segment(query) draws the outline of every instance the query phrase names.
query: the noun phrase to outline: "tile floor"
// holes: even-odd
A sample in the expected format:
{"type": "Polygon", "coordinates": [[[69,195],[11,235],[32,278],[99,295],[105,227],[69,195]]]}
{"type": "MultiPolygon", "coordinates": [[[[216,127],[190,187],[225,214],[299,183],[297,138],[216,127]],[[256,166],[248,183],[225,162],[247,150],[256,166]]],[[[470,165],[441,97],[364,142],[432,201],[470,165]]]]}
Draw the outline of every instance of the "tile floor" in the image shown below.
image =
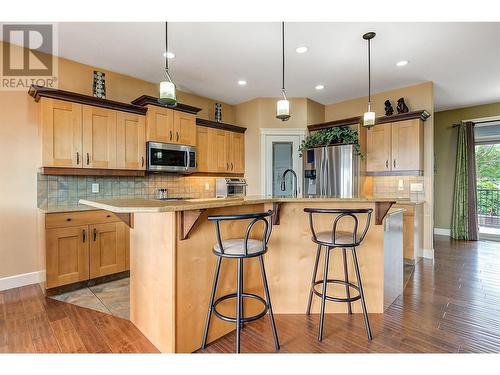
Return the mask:
{"type": "Polygon", "coordinates": [[[56,300],[95,310],[113,315],[128,320],[130,315],[129,310],[130,301],[129,294],[129,278],[125,278],[94,286],[50,297],[56,300]]]}

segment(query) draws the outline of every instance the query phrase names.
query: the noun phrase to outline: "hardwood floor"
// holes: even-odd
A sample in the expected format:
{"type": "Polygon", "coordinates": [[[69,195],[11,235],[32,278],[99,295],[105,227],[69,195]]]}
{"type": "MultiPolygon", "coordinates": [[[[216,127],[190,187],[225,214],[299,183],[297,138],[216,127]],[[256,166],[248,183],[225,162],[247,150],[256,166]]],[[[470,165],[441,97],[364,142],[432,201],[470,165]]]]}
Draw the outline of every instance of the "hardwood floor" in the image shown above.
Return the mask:
{"type": "Polygon", "coordinates": [[[25,287],[0,292],[0,352],[21,353],[19,352],[36,353],[145,353],[158,352],[155,348],[130,321],[115,317],[111,315],[46,298],[37,284],[25,287]]]}
{"type": "MultiPolygon", "coordinates": [[[[370,319],[374,338],[372,342],[367,341],[362,315],[332,314],[325,316],[325,340],[320,344],[316,338],[320,316],[290,315],[276,315],[276,323],[281,344],[281,352],[329,352],[333,353],[356,352],[360,353],[369,352],[381,353],[394,352],[415,353],[500,352],[500,242],[469,242],[451,241],[448,237],[435,237],[435,262],[425,259],[417,264],[404,292],[383,314],[371,314],[370,319]]],[[[241,342],[241,352],[274,352],[273,341],[269,322],[266,318],[247,325],[242,331],[241,342]]],[[[207,348],[205,352],[234,352],[234,333],[221,338],[207,348]]]]}
{"type": "MultiPolygon", "coordinates": [[[[307,317],[303,315],[276,315],[276,322],[281,344],[281,352],[375,352],[379,353],[394,352],[426,352],[430,353],[459,352],[500,352],[500,243],[490,242],[467,242],[451,241],[445,237],[435,237],[435,261],[423,260],[417,264],[404,292],[384,314],[372,314],[370,318],[374,339],[371,343],[367,341],[362,315],[328,314],[325,320],[325,338],[321,344],[317,340],[318,316],[307,317]]],[[[156,348],[128,321],[110,315],[45,298],[39,286],[34,285],[0,292],[0,352],[69,352],[112,353],[157,352],[156,348]]],[[[270,321],[266,318],[246,325],[242,333],[241,342],[242,352],[274,352],[270,321]]],[[[209,346],[205,352],[234,352],[234,334],[229,334],[209,346]]]]}

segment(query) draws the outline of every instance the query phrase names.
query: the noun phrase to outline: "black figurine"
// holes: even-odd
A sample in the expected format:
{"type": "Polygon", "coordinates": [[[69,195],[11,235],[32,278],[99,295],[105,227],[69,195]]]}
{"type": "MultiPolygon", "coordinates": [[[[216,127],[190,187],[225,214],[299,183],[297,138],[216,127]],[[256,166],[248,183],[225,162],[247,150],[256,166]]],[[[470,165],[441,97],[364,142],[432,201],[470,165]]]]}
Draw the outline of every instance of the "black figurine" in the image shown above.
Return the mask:
{"type": "Polygon", "coordinates": [[[389,116],[393,115],[394,111],[394,110],[390,101],[388,100],[387,99],[384,103],[385,107],[385,115],[387,116],[389,116]]]}
{"type": "Polygon", "coordinates": [[[397,102],[397,110],[398,114],[405,113],[409,112],[409,108],[407,106],[404,101],[404,98],[399,98],[397,102]]]}

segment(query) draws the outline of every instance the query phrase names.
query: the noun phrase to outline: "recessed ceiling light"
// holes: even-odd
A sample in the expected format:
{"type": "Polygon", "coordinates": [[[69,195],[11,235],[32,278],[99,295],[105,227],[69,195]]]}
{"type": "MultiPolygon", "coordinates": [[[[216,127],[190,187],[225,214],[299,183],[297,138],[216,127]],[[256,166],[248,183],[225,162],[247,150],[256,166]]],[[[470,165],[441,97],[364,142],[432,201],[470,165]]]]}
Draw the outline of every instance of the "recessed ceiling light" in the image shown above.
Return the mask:
{"type": "Polygon", "coordinates": [[[403,60],[398,62],[397,61],[396,66],[400,67],[404,66],[408,64],[408,61],[407,60],[403,60]]]}
{"type": "Polygon", "coordinates": [[[236,83],[238,83],[238,85],[243,86],[247,85],[247,81],[245,80],[240,80],[236,83]]]}
{"type": "Polygon", "coordinates": [[[163,56],[169,58],[167,59],[171,59],[175,58],[175,54],[172,52],[165,52],[164,51],[163,56]]]}
{"type": "Polygon", "coordinates": [[[318,90],[323,90],[325,86],[321,84],[319,84],[315,86],[315,89],[318,90]]]}
{"type": "Polygon", "coordinates": [[[308,51],[308,48],[305,46],[301,46],[297,48],[296,47],[296,52],[300,54],[304,53],[308,51]]]}

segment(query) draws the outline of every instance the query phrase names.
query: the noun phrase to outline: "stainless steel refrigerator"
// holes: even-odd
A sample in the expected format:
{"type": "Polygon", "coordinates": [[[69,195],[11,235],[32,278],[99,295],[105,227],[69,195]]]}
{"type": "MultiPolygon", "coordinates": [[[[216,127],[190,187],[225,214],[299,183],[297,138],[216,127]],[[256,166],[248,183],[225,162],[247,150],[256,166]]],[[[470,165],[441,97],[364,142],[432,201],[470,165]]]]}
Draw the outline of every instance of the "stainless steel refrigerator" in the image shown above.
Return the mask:
{"type": "Polygon", "coordinates": [[[304,171],[303,192],[304,196],[322,196],[342,198],[353,198],[358,196],[359,176],[359,157],[356,152],[353,145],[340,145],[336,146],[319,147],[306,150],[303,154],[303,167],[304,171]]]}

